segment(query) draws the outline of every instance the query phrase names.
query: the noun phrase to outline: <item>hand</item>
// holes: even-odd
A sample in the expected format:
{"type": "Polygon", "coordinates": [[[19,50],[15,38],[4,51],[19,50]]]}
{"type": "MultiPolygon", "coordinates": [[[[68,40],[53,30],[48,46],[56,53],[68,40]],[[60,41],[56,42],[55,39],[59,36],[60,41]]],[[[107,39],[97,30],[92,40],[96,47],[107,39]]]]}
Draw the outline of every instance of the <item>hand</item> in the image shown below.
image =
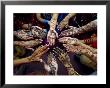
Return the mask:
{"type": "Polygon", "coordinates": [[[83,46],[78,45],[74,46],[76,45],[67,44],[63,44],[63,45],[66,49],[68,52],[72,52],[73,53],[86,55],[88,57],[93,61],[96,63],[97,63],[97,54],[92,52],[91,51],[91,50],[83,46]]]}
{"type": "Polygon", "coordinates": [[[68,54],[69,53],[67,53],[61,49],[57,47],[52,51],[57,54],[58,54],[58,58],[66,68],[67,70],[69,75],[78,75],[78,74],[75,70],[71,63],[70,58],[68,54]]]}
{"type": "Polygon", "coordinates": [[[72,44],[72,45],[80,43],[78,42],[80,41],[76,38],[66,37],[61,37],[63,38],[59,38],[59,42],[68,44],[72,44]]]}
{"type": "Polygon", "coordinates": [[[62,45],[66,48],[67,52],[73,52],[71,53],[81,54],[81,50],[84,50],[84,47],[78,45],[76,46],[69,44],[64,44],[62,45]]]}
{"type": "Polygon", "coordinates": [[[26,30],[17,30],[19,31],[14,31],[14,35],[20,39],[25,40],[29,40],[34,39],[33,35],[31,35],[31,31],[29,32],[24,31],[26,30]]]}
{"type": "Polygon", "coordinates": [[[32,24],[24,24],[23,23],[22,28],[26,30],[26,29],[29,30],[31,28],[32,24]]]}
{"type": "Polygon", "coordinates": [[[54,30],[50,30],[47,35],[47,41],[49,44],[51,46],[55,44],[55,40],[58,36],[58,33],[54,30]]]}
{"type": "Polygon", "coordinates": [[[53,53],[49,53],[48,57],[48,61],[47,62],[51,70],[50,71],[52,74],[57,75],[58,67],[58,63],[57,63],[55,55],[53,53]]]}
{"type": "Polygon", "coordinates": [[[65,67],[72,67],[70,60],[70,58],[68,54],[63,50],[57,47],[53,49],[53,52],[57,55],[59,56],[57,56],[60,61],[62,62],[65,67]]]}
{"type": "Polygon", "coordinates": [[[49,50],[48,45],[43,45],[45,46],[41,45],[43,46],[39,46],[34,52],[31,56],[30,60],[33,61],[40,61],[41,58],[43,54],[44,54],[49,50]]]}
{"type": "Polygon", "coordinates": [[[45,46],[41,45],[43,46],[38,47],[31,56],[19,59],[15,60],[14,61],[14,65],[18,65],[26,63],[29,63],[33,61],[37,61],[42,62],[41,58],[43,54],[47,52],[49,50],[48,45],[43,45],[45,46]]]}

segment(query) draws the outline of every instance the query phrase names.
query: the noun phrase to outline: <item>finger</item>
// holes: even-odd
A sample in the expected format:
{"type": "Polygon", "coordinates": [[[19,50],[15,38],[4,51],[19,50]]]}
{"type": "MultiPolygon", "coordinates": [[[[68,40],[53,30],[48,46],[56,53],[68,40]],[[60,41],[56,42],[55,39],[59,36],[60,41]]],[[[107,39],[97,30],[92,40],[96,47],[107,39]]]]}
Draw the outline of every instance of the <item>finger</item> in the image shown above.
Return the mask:
{"type": "Polygon", "coordinates": [[[69,53],[70,52],[74,49],[74,46],[72,45],[67,44],[63,44],[63,45],[69,53]]]}
{"type": "Polygon", "coordinates": [[[63,52],[63,50],[58,47],[57,46],[55,50],[59,53],[58,54],[64,53],[63,52]]]}
{"type": "Polygon", "coordinates": [[[59,42],[63,43],[67,43],[67,42],[69,38],[70,37],[63,37],[58,39],[59,41],[59,42]]]}
{"type": "Polygon", "coordinates": [[[52,39],[52,45],[54,45],[54,39],[52,39]]]}
{"type": "Polygon", "coordinates": [[[47,49],[37,55],[36,56],[36,57],[40,57],[47,52],[50,48],[47,48],[47,49]]]}
{"type": "Polygon", "coordinates": [[[64,46],[68,52],[76,53],[80,53],[81,49],[81,47],[79,46],[75,46],[67,44],[64,44],[64,46]]]}
{"type": "Polygon", "coordinates": [[[49,36],[47,40],[49,44],[50,46],[50,38],[49,36]]]}
{"type": "Polygon", "coordinates": [[[51,37],[49,43],[50,41],[50,45],[52,45],[52,42],[51,37]]]}
{"type": "Polygon", "coordinates": [[[42,44],[41,46],[40,46],[36,49],[32,55],[32,57],[33,57],[39,53],[39,51],[40,53],[43,46],[42,44]]]}
{"type": "Polygon", "coordinates": [[[42,46],[40,50],[41,51],[37,51],[40,52],[38,54],[44,51],[48,48],[48,47],[47,43],[46,45],[42,46]]]}
{"type": "Polygon", "coordinates": [[[55,39],[53,39],[53,46],[55,43],[55,39]]]}

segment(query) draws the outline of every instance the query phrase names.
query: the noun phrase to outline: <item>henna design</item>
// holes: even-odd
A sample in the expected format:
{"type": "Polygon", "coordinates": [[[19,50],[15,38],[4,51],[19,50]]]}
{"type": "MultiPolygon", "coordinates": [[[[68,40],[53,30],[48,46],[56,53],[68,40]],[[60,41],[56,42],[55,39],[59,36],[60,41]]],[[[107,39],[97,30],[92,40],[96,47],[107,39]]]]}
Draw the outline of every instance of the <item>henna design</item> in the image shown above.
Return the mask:
{"type": "Polygon", "coordinates": [[[97,50],[87,45],[82,42],[81,41],[81,40],[76,39],[78,38],[65,37],[61,37],[63,38],[59,38],[59,42],[69,44],[75,45],[79,45],[85,47],[91,51],[91,52],[96,53],[97,53],[97,50]]]}
{"type": "Polygon", "coordinates": [[[50,29],[47,35],[47,40],[50,46],[54,45],[55,44],[55,40],[58,36],[58,34],[55,30],[55,29],[57,22],[58,14],[56,13],[54,13],[51,20],[49,24],[50,24],[50,29]]]}
{"type": "Polygon", "coordinates": [[[60,23],[57,27],[60,31],[67,25],[68,25],[69,19],[77,14],[73,13],[69,13],[60,23]]]}
{"type": "Polygon", "coordinates": [[[53,49],[53,52],[58,55],[58,58],[62,63],[65,67],[66,69],[67,67],[68,74],[71,75],[78,75],[78,74],[74,69],[70,61],[70,58],[66,52],[65,52],[61,49],[57,47],[53,49]]]}
{"type": "Polygon", "coordinates": [[[48,56],[48,61],[47,62],[51,70],[51,72],[53,75],[57,75],[58,67],[58,66],[55,55],[54,54],[50,52],[48,56]]]}
{"type": "Polygon", "coordinates": [[[30,48],[38,45],[42,43],[43,40],[41,39],[34,39],[36,40],[23,41],[14,41],[14,45],[18,45],[26,48],[30,48]]]}
{"type": "Polygon", "coordinates": [[[78,45],[74,46],[76,45],[64,44],[63,45],[67,50],[68,52],[72,52],[77,54],[81,54],[85,55],[90,58],[90,59],[96,63],[97,63],[97,59],[96,61],[97,57],[97,54],[92,52],[90,52],[92,51],[87,48],[83,46],[78,45]]]}
{"type": "Polygon", "coordinates": [[[60,35],[59,34],[60,37],[67,36],[71,36],[72,35],[73,36],[87,32],[94,30],[98,29],[97,28],[97,20],[93,20],[95,21],[92,21],[89,23],[79,28],[73,27],[70,28],[70,29],[62,31],[60,35]]]}
{"type": "Polygon", "coordinates": [[[32,26],[31,29],[33,36],[38,38],[43,39],[45,38],[47,33],[43,30],[42,29],[42,28],[36,26],[32,26]]]}
{"type": "Polygon", "coordinates": [[[14,36],[15,36],[20,39],[25,40],[29,40],[34,39],[34,38],[31,32],[29,31],[21,30],[17,30],[19,31],[14,31],[14,36]]]}
{"type": "Polygon", "coordinates": [[[30,40],[36,38],[36,37],[41,39],[45,38],[47,33],[43,30],[41,30],[41,28],[36,26],[32,26],[31,29],[32,30],[22,30],[14,31],[14,35],[20,39],[25,40],[30,40]]]}

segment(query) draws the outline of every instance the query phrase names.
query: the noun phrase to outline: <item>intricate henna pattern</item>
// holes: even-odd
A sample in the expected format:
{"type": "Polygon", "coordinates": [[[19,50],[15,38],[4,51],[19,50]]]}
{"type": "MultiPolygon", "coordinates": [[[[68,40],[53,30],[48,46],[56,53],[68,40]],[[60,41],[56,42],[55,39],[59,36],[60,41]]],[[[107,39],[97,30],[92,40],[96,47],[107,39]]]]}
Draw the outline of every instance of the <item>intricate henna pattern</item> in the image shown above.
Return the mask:
{"type": "Polygon", "coordinates": [[[56,58],[54,54],[50,52],[48,56],[48,59],[47,63],[49,66],[51,70],[51,72],[53,75],[57,75],[58,68],[58,64],[56,60],[56,58]]]}
{"type": "Polygon", "coordinates": [[[14,41],[14,45],[18,45],[26,48],[30,48],[38,45],[42,43],[43,40],[41,39],[34,39],[36,40],[23,41],[14,41]]]}
{"type": "Polygon", "coordinates": [[[55,40],[58,36],[58,35],[55,29],[56,27],[58,15],[57,13],[54,13],[51,20],[49,24],[50,25],[50,29],[47,35],[47,40],[49,44],[50,46],[51,44],[51,46],[55,44],[55,40]]]}
{"type": "Polygon", "coordinates": [[[97,21],[95,20],[93,21],[92,21],[84,26],[80,27],[81,28],[71,27],[70,29],[62,31],[60,35],[59,36],[61,37],[66,36],[70,36],[70,35],[74,36],[80,34],[94,30],[98,29],[97,28],[97,21]]]}
{"type": "Polygon", "coordinates": [[[58,56],[58,58],[62,63],[65,67],[66,69],[67,67],[68,74],[71,75],[78,75],[78,74],[74,69],[70,61],[70,58],[66,52],[65,52],[61,49],[57,47],[55,48],[54,48],[53,52],[57,54],[58,56]]]}
{"type": "Polygon", "coordinates": [[[68,44],[63,44],[65,48],[66,48],[68,52],[71,52],[79,54],[83,54],[87,56],[93,61],[96,63],[97,61],[97,54],[92,52],[90,52],[92,51],[87,48],[83,46],[76,46],[68,44]]]}
{"type": "Polygon", "coordinates": [[[69,13],[60,23],[57,28],[61,31],[67,24],[68,26],[69,19],[77,14],[73,13],[69,13]]]}
{"type": "MultiPolygon", "coordinates": [[[[58,65],[57,59],[63,64],[66,69],[68,73],[68,75],[79,75],[80,73],[75,70],[77,70],[73,64],[71,63],[70,58],[68,54],[70,52],[75,53],[73,54],[78,54],[81,62],[82,63],[89,67],[94,68],[92,69],[97,70],[97,49],[93,48],[94,47],[89,46],[92,42],[97,41],[97,36],[93,37],[92,35],[90,38],[80,40],[77,38],[75,38],[76,35],[80,36],[80,34],[86,33],[92,31],[97,30],[97,20],[94,20],[85,25],[81,27],[79,26],[78,28],[73,26],[70,26],[69,23],[71,17],[72,19],[78,14],[74,13],[69,13],[59,24],[58,19],[59,13],[53,13],[51,17],[51,20],[47,20],[43,18],[42,18],[40,13],[36,13],[38,14],[35,14],[38,20],[43,23],[48,23],[49,28],[43,29],[46,26],[42,26],[40,25],[41,27],[35,25],[36,26],[32,26],[35,24],[25,23],[27,24],[22,24],[22,29],[20,29],[16,31],[14,31],[14,36],[21,40],[18,40],[14,41],[14,45],[15,45],[28,49],[32,48],[33,50],[31,55],[30,56],[19,59],[14,59],[14,65],[18,65],[35,61],[39,61],[44,63],[44,67],[47,72],[52,74],[53,75],[58,75],[58,65]],[[58,40],[58,44],[59,44],[63,43],[62,44],[66,50],[65,51],[58,46],[57,48],[56,40],[58,40]],[[47,61],[47,62],[42,59],[42,57],[49,49],[49,52],[46,59],[47,61]],[[48,44],[48,45],[46,44],[47,42],[48,44]],[[40,45],[39,47],[37,46],[40,45]],[[66,27],[66,31],[65,29],[66,27]],[[64,32],[63,30],[64,28],[64,32]],[[89,44],[87,45],[85,44],[89,44]],[[49,29],[49,32],[48,30],[49,29]],[[71,36],[73,37],[70,37],[71,36]]],[[[38,24],[39,26],[39,23],[38,24]]]]}
{"type": "Polygon", "coordinates": [[[46,37],[46,32],[40,28],[36,27],[38,26],[33,26],[31,29],[33,36],[38,38],[43,39],[46,37]]]}
{"type": "Polygon", "coordinates": [[[34,39],[34,38],[31,32],[29,31],[21,30],[17,30],[19,31],[14,31],[14,36],[15,36],[20,39],[25,40],[29,40],[34,39]]]}
{"type": "Polygon", "coordinates": [[[38,38],[42,39],[46,37],[46,32],[43,30],[42,30],[39,28],[35,26],[31,27],[31,30],[22,30],[14,31],[14,35],[20,39],[23,40],[31,40],[37,37],[38,38]]]}

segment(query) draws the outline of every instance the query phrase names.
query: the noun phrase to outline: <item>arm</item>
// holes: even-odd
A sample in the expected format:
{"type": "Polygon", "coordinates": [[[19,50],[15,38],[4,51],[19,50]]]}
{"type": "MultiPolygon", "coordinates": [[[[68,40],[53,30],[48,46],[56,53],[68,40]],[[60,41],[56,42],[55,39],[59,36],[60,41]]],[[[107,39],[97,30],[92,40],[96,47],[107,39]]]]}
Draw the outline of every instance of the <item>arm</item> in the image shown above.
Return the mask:
{"type": "Polygon", "coordinates": [[[97,20],[93,20],[95,21],[92,21],[89,23],[79,28],[75,27],[71,27],[70,29],[62,31],[60,35],[61,37],[66,36],[71,36],[72,35],[73,36],[84,33],[89,31],[96,30],[97,30],[97,20]]]}
{"type": "Polygon", "coordinates": [[[17,65],[18,65],[31,62],[34,61],[40,61],[41,58],[43,54],[44,54],[49,50],[48,45],[43,45],[45,46],[41,46],[36,49],[31,56],[25,58],[17,59],[19,60],[14,60],[14,66],[17,65]]]}
{"type": "Polygon", "coordinates": [[[58,26],[58,29],[60,29],[60,32],[67,24],[68,26],[69,19],[77,14],[73,13],[69,13],[60,23],[58,26]]]}
{"type": "Polygon", "coordinates": [[[55,30],[57,23],[58,14],[56,13],[54,13],[51,20],[49,24],[50,24],[50,29],[47,35],[47,40],[50,46],[54,45],[55,43],[56,36],[57,38],[58,36],[58,35],[56,31],[55,30]]]}

